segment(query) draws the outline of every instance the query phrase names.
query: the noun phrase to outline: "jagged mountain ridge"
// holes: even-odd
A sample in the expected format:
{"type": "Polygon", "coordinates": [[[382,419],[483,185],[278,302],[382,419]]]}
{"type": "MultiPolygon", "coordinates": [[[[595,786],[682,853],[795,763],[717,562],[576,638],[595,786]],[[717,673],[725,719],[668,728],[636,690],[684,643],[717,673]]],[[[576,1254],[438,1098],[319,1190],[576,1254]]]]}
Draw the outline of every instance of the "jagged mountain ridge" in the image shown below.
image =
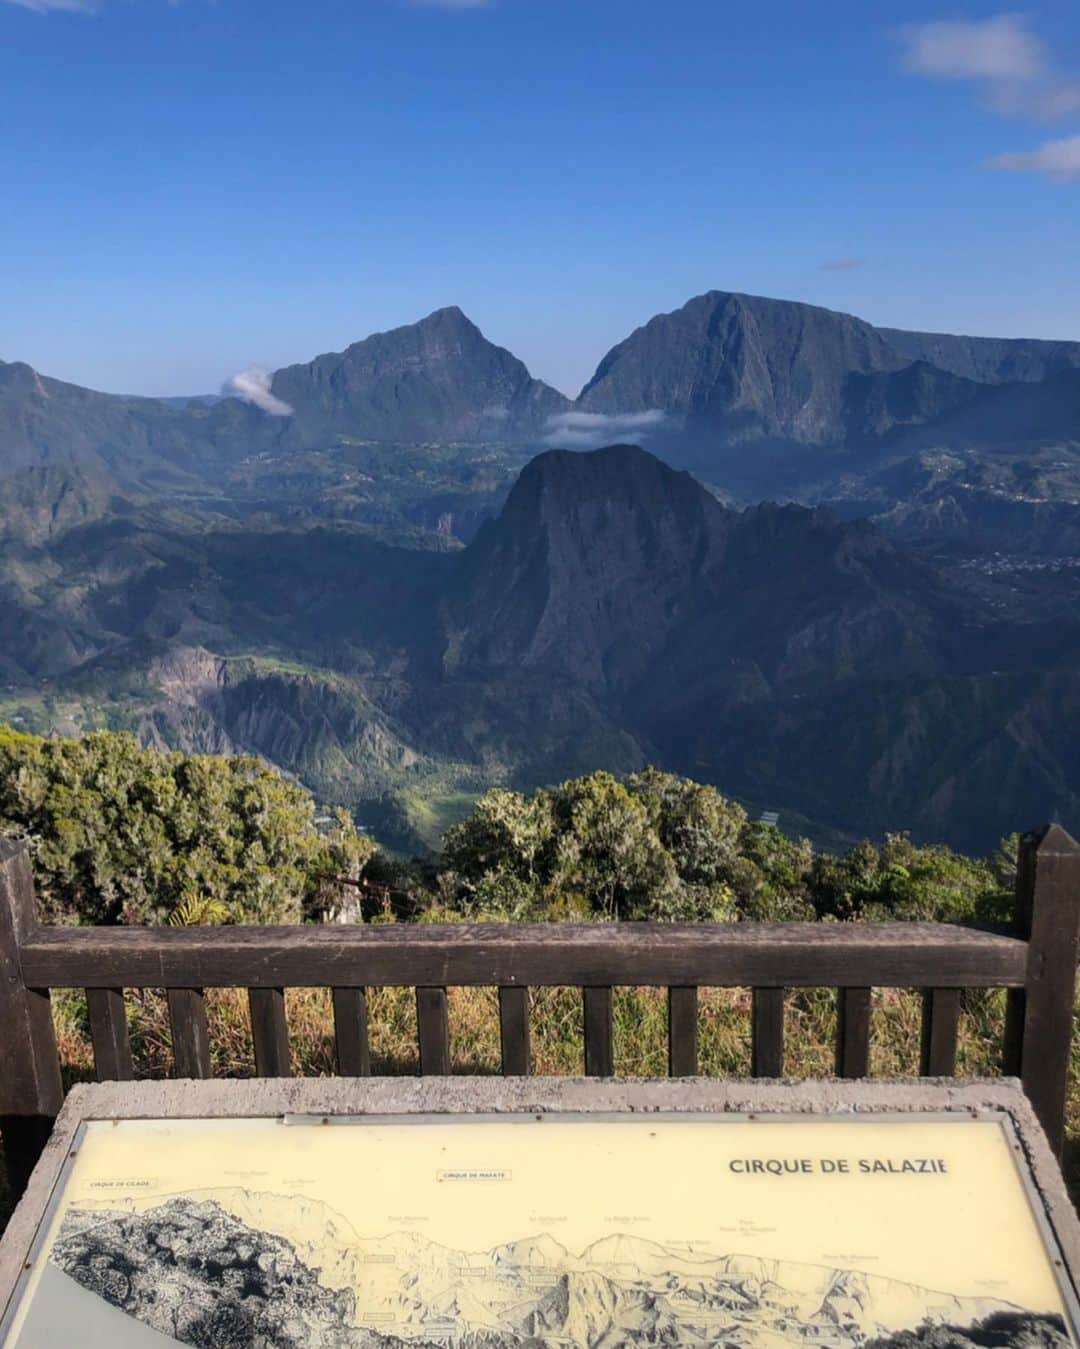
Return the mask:
{"type": "MultiPolygon", "coordinates": [[[[290,1198],[226,1190],[128,1202],[122,1210],[69,1211],[50,1259],[65,1273],[141,1320],[196,1345],[190,1329],[228,1312],[285,1347],[300,1328],[316,1343],[342,1349],[437,1342],[463,1349],[490,1343],[588,1349],[605,1343],[656,1345],[716,1338],[737,1346],[798,1344],[807,1338],[841,1349],[922,1325],[974,1327],[992,1318],[1032,1316],[1001,1299],[958,1297],[873,1274],[748,1256],[695,1252],[693,1257],[641,1238],[614,1233],[575,1255],[546,1233],[481,1251],[452,1250],[412,1231],[359,1239],[349,1221],[324,1205],[302,1199],[299,1219],[290,1216],[290,1198]],[[233,1269],[257,1270],[262,1292],[249,1274],[242,1306],[234,1307],[233,1269]],[[157,1266],[157,1294],[147,1296],[157,1266]],[[182,1291],[184,1310],[173,1305],[182,1291]]],[[[1064,1343],[1059,1323],[1047,1316],[1043,1320],[1064,1343]]]]}
{"type": "Polygon", "coordinates": [[[271,390],[291,411],[278,417],[236,397],[209,399],[152,399],[100,393],[42,375],[24,363],[0,363],[0,475],[44,465],[85,465],[142,489],[175,490],[203,481],[218,484],[231,465],[262,455],[273,459],[346,441],[454,443],[497,442],[539,443],[549,418],[572,406],[563,395],[532,377],[516,356],[488,341],[459,308],[440,309],[416,323],[368,337],[344,350],[277,371],[271,390]]]}
{"type": "Polygon", "coordinates": [[[0,365],[0,471],[57,462],[90,463],[128,481],[167,487],[191,478],[219,481],[227,466],[250,457],[280,458],[341,443],[521,444],[557,443],[559,415],[573,410],[612,418],[646,411],[664,415],[650,442],[666,457],[751,496],[799,494],[838,471],[834,453],[843,449],[841,468],[872,463],[917,431],[975,443],[983,434],[1000,441],[1002,414],[1025,443],[1080,439],[1075,395],[1061,382],[1080,368],[1080,343],[966,337],[878,328],[856,317],[817,306],[712,290],[648,321],[607,354],[575,402],[534,378],[514,355],[490,342],[456,306],[440,309],[420,320],[274,373],[270,389],[291,415],[273,416],[239,400],[154,400],[105,395],[47,378],[23,364],[0,365]],[[989,396],[1002,384],[1015,391],[1002,402],[989,396]],[[1023,389],[1052,385],[1043,397],[1023,389]]]}

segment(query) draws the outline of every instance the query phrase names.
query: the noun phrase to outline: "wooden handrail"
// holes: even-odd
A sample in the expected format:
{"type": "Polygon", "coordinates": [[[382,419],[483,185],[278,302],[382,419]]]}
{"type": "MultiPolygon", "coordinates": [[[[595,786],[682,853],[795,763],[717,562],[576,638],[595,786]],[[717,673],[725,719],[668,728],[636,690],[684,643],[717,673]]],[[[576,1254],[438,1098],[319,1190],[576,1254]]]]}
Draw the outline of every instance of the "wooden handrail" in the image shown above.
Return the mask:
{"type": "Polygon", "coordinates": [[[497,986],[503,1072],[530,1073],[529,988],[568,985],[582,990],[585,1072],[608,1076],[613,1070],[612,990],[620,985],[668,988],[670,1072],[688,1077],[698,1071],[699,988],[744,987],[754,990],[750,1020],[754,1074],[782,1075],[784,1067],[784,995],[787,988],[830,987],[837,989],[836,1072],[851,1078],[869,1073],[873,987],[923,989],[922,1072],[949,1075],[955,1070],[962,988],[1002,988],[1009,991],[1003,1066],[1020,1077],[1053,1146],[1062,1145],[1080,936],[1080,847],[1056,824],[1027,834],[1020,843],[1015,928],[1009,932],[940,923],[809,923],[381,924],[365,926],[49,927],[37,924],[30,861],[25,845],[0,837],[0,1122],[13,1190],[20,1192],[63,1100],[59,1064],[49,1005],[50,988],[85,988],[98,1076],[125,1079],[133,1072],[123,995],[126,988],[155,988],[167,991],[175,1068],[179,1076],[209,1077],[211,1060],[204,988],[247,988],[257,1073],[279,1077],[291,1071],[284,989],[311,986],[332,989],[339,1071],[359,1075],[371,1072],[366,989],[407,985],[415,988],[420,1072],[442,1074],[451,1069],[448,986],[497,986]]]}
{"type": "Polygon", "coordinates": [[[500,985],[589,987],[618,985],[807,987],[857,984],[880,987],[1022,987],[1025,978],[1027,943],[1016,937],[939,923],[790,923],[668,924],[643,922],[584,924],[402,924],[363,926],[242,926],[203,928],[37,928],[21,946],[21,975],[29,987],[153,987],[450,986],[500,985]]]}

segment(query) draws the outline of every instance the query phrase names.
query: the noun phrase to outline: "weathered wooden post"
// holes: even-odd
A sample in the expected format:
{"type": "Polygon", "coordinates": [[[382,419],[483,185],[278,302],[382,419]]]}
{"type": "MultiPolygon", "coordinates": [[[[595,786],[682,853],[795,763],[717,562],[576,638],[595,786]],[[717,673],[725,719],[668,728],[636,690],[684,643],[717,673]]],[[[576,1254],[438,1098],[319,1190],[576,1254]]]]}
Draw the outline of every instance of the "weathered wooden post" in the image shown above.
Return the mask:
{"type": "Polygon", "coordinates": [[[62,1104],[63,1091],[48,990],[27,989],[23,982],[19,949],[36,926],[34,891],[28,851],[23,841],[0,837],[0,1120],[10,1185],[15,1198],[22,1193],[62,1104]]]}
{"type": "Polygon", "coordinates": [[[1010,992],[1005,1045],[1005,1070],[1021,1077],[1026,1092],[1054,1150],[1060,1155],[1063,1146],[1065,1109],[1074,1020],[1078,955],[1080,951],[1080,847],[1062,827],[1053,823],[1022,836],[1018,861],[1016,896],[1016,926],[1029,945],[1024,988],[1010,992]]]}

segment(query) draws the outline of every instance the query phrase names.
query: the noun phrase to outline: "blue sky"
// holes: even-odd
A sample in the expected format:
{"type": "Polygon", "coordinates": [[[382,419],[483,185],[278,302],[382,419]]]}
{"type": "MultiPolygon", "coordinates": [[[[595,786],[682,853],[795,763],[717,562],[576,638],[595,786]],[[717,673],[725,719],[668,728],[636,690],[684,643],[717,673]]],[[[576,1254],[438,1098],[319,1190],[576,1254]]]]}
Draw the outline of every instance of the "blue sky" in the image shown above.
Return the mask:
{"type": "Polygon", "coordinates": [[[47,373],[107,390],[153,393],[213,392],[237,368],[302,360],[454,302],[557,387],[575,393],[608,347],[650,316],[714,287],[820,302],[885,324],[1001,335],[1080,337],[1080,5],[1060,0],[1013,14],[999,5],[790,0],[424,0],[0,0],[2,360],[25,359],[47,373]]]}

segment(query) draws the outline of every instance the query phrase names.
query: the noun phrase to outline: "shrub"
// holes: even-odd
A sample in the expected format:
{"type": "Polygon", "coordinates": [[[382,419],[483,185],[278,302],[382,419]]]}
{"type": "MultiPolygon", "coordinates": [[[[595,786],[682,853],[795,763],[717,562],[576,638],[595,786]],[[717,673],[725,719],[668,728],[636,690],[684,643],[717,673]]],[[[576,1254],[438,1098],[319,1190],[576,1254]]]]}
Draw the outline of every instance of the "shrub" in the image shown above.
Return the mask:
{"type": "Polygon", "coordinates": [[[465,912],[498,915],[512,919],[582,917],[676,920],[911,919],[953,921],[1009,917],[1017,839],[1006,839],[989,860],[969,858],[940,845],[917,845],[904,833],[889,834],[881,845],[865,840],[841,855],[815,853],[806,839],[790,839],[776,827],[748,820],[745,810],[712,787],[648,767],[621,780],[601,771],[526,795],[497,788],[480,798],[472,815],[448,831],[433,883],[439,902],[465,912]]]}
{"type": "Polygon", "coordinates": [[[334,876],[358,875],[375,846],[339,811],[333,834],[322,836],[316,828],[314,802],[307,792],[254,758],[166,753],[140,747],[133,735],[98,732],[76,739],[42,739],[0,726],[0,831],[28,839],[41,907],[49,920],[90,923],[160,923],[205,911],[229,922],[293,922],[317,912],[335,893],[334,876]]]}

